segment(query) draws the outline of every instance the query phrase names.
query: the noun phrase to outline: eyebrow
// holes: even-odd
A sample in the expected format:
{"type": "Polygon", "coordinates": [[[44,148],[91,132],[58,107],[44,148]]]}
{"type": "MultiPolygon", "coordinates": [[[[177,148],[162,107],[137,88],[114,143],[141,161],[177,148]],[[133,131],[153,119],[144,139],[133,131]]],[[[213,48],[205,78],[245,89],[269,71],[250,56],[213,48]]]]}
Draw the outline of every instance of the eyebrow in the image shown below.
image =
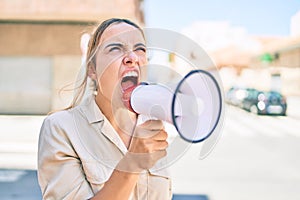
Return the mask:
{"type": "MultiPolygon", "coordinates": [[[[103,48],[105,49],[112,46],[116,46],[120,47],[125,46],[123,44],[119,43],[111,43],[107,45],[103,48]]],[[[138,43],[134,45],[134,49],[135,48],[139,46],[142,46],[146,48],[146,45],[142,43],[138,43]]]]}
{"type": "Polygon", "coordinates": [[[134,45],[134,48],[140,46],[142,46],[146,48],[146,45],[142,43],[138,43],[134,45]]]}
{"type": "Polygon", "coordinates": [[[105,49],[109,47],[114,46],[122,47],[123,45],[120,43],[111,43],[107,45],[103,48],[105,49]]]}

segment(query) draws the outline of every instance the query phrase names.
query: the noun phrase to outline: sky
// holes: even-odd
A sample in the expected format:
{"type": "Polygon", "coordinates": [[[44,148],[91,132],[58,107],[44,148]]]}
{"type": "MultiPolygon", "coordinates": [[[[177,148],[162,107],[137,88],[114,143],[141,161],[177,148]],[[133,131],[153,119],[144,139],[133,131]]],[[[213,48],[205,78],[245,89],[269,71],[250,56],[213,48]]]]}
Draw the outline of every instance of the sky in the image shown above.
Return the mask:
{"type": "Polygon", "coordinates": [[[186,27],[190,26],[195,21],[229,21],[232,26],[237,26],[244,27],[249,35],[288,36],[290,33],[290,18],[300,10],[300,0],[144,0],[145,19],[146,27],[161,28],[168,29],[176,31],[180,31],[186,27]]]}

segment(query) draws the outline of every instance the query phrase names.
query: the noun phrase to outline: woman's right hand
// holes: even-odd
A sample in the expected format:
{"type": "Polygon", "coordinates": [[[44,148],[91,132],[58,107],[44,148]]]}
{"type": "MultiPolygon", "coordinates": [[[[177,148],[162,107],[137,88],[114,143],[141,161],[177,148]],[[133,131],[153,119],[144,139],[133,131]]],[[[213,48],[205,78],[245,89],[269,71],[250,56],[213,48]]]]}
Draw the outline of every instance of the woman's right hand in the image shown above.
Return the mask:
{"type": "Polygon", "coordinates": [[[166,156],[166,149],[168,146],[167,138],[168,136],[164,128],[162,120],[149,120],[141,124],[136,126],[135,130],[130,143],[127,153],[123,159],[122,163],[122,167],[126,166],[126,170],[133,172],[140,172],[143,170],[152,168],[158,160],[166,156]]]}

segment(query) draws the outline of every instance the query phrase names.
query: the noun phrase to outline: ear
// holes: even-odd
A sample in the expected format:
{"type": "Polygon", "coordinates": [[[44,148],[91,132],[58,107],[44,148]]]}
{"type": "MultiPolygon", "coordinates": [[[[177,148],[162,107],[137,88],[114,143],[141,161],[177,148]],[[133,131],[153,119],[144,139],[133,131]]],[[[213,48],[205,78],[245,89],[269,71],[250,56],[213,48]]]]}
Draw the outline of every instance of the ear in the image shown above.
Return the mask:
{"type": "Polygon", "coordinates": [[[92,80],[96,80],[97,82],[97,77],[95,65],[93,64],[89,64],[88,67],[88,75],[92,80]]]}

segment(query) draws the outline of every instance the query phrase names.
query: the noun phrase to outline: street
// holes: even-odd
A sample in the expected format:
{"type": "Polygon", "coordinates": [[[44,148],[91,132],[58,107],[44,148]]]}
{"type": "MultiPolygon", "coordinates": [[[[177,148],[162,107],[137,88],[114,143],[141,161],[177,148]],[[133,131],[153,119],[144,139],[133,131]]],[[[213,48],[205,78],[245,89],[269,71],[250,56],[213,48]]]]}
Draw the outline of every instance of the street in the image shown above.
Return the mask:
{"type": "Polygon", "coordinates": [[[300,148],[300,119],[298,115],[294,115],[285,117],[279,116],[257,116],[232,106],[227,106],[226,117],[223,132],[221,138],[215,148],[210,155],[203,160],[198,160],[201,144],[193,145],[185,155],[177,162],[172,166],[174,190],[179,193],[199,193],[208,195],[210,200],[279,200],[286,199],[293,200],[300,199],[300,160],[299,156],[300,148]]]}
{"type": "MultiPolygon", "coordinates": [[[[300,199],[300,160],[299,156],[300,148],[300,117],[297,106],[299,102],[295,100],[289,108],[288,116],[258,116],[232,106],[226,105],[226,112],[222,134],[220,139],[211,153],[204,160],[198,159],[202,144],[193,144],[185,154],[176,162],[171,167],[174,194],[190,194],[205,195],[211,200],[279,200],[286,199],[293,200],[300,199]]],[[[33,187],[37,189],[36,175],[30,170],[36,170],[36,156],[38,136],[39,129],[45,116],[0,116],[0,168],[3,169],[0,173],[0,194],[6,194],[14,191],[13,188],[20,187],[20,181],[29,173],[33,179],[33,187]],[[22,169],[19,172],[15,170],[11,176],[7,176],[5,169],[22,169]],[[17,184],[11,184],[12,180],[17,184]]],[[[35,191],[36,199],[40,199],[39,193],[35,191]]],[[[8,194],[6,199],[14,199],[8,194]]],[[[23,181],[22,183],[29,185],[27,181],[23,181]]],[[[15,199],[27,199],[19,197],[15,199]]]]}

